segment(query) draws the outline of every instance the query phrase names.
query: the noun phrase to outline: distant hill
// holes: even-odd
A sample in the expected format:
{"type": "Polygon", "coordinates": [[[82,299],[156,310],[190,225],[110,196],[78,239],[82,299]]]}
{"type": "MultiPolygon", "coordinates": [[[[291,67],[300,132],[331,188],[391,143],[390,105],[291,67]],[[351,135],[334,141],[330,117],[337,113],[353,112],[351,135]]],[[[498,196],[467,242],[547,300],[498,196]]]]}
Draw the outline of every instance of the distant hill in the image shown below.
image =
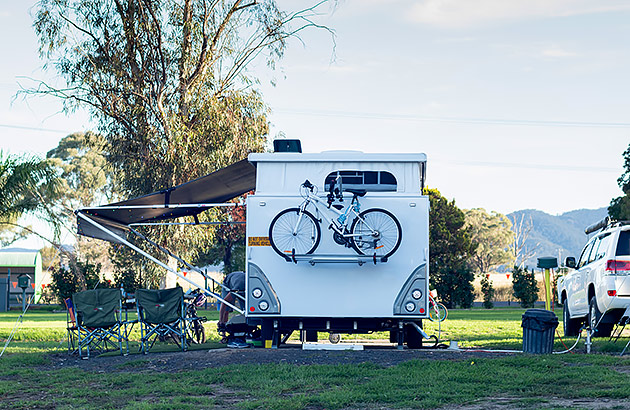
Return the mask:
{"type": "Polygon", "coordinates": [[[527,266],[536,267],[537,258],[543,256],[553,256],[558,257],[561,264],[567,256],[575,256],[577,259],[588,238],[584,231],[587,226],[603,219],[607,214],[607,207],[592,210],[584,209],[570,211],[557,216],[550,215],[544,212],[536,210],[524,210],[516,211],[507,215],[512,222],[517,221],[523,216],[526,223],[531,220],[532,229],[525,245],[530,249],[536,248],[535,253],[526,263],[527,266]]]}

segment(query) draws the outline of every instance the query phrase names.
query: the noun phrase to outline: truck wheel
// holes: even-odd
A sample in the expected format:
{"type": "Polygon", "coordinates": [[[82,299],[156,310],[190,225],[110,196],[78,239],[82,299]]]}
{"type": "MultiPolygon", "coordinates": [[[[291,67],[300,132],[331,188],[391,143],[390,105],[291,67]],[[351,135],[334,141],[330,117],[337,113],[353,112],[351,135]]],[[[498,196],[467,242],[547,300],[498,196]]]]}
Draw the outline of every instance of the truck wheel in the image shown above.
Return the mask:
{"type": "Polygon", "coordinates": [[[565,300],[563,306],[563,328],[565,337],[573,336],[577,336],[579,332],[580,328],[581,321],[578,319],[571,319],[568,307],[568,300],[565,300]]]}
{"type": "Polygon", "coordinates": [[[589,306],[588,323],[592,330],[592,337],[609,337],[612,331],[613,325],[608,323],[601,323],[600,319],[602,315],[597,306],[596,299],[594,295],[590,301],[589,306]]]}

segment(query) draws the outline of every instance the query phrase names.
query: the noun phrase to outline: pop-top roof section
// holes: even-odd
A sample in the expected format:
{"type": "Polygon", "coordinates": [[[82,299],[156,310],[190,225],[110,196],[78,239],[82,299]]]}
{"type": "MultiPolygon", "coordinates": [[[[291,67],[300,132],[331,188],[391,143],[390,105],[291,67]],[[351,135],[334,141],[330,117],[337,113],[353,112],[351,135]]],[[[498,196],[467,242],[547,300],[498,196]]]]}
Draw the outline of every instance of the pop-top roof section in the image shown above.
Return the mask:
{"type": "Polygon", "coordinates": [[[365,153],[358,151],[326,151],[319,153],[287,153],[283,152],[273,153],[255,153],[249,154],[248,159],[251,163],[264,162],[395,162],[416,163],[427,162],[426,154],[422,153],[365,153]]]}

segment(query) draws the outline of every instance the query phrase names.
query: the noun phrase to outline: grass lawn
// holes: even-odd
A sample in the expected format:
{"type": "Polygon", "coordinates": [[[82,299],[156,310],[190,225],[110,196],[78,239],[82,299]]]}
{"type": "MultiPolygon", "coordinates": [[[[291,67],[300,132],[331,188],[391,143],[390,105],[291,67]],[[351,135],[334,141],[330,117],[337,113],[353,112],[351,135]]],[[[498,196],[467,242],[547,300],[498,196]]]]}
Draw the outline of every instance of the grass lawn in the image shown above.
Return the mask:
{"type": "MultiPolygon", "coordinates": [[[[48,353],[65,351],[66,314],[47,311],[29,311],[18,332],[0,361],[0,408],[14,409],[41,408],[124,408],[132,409],[161,408],[167,409],[234,408],[254,409],[429,408],[477,403],[481,408],[501,402],[500,409],[527,408],[575,408],[574,399],[580,399],[583,408],[591,408],[593,401],[609,404],[606,408],[625,408],[630,396],[630,355],[622,357],[610,354],[576,354],[533,356],[521,354],[496,358],[472,357],[453,354],[453,360],[415,360],[388,367],[372,364],[348,365],[297,365],[286,364],[232,365],[215,369],[204,368],[180,372],[151,372],[146,369],[147,361],[144,356],[131,356],[113,372],[107,373],[70,368],[57,369],[47,368],[48,353]]],[[[493,310],[475,309],[449,312],[449,317],[442,325],[442,339],[457,340],[461,347],[492,349],[521,349],[521,316],[524,310],[517,308],[498,308],[493,310]]],[[[14,325],[18,312],[0,313],[0,340],[4,343],[14,325]]],[[[624,336],[617,343],[595,340],[593,350],[597,352],[620,351],[629,340],[624,336]]],[[[216,311],[201,312],[211,320],[206,325],[209,336],[216,341],[216,311]]],[[[435,324],[426,322],[426,329],[435,331],[435,324]]],[[[557,339],[555,350],[565,349],[557,339]]],[[[585,347],[581,341],[576,350],[583,352],[585,347]]],[[[344,335],[343,340],[353,340],[356,336],[344,335]]]]}

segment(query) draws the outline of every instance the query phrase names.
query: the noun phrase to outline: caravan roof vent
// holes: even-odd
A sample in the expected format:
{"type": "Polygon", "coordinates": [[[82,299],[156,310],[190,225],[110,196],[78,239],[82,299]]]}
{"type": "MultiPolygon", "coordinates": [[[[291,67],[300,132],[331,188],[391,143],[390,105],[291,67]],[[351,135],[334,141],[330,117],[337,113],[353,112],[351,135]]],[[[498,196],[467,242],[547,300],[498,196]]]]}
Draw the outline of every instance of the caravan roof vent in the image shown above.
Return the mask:
{"type": "Polygon", "coordinates": [[[302,153],[301,142],[299,139],[277,139],[273,141],[274,153],[283,152],[289,152],[302,153]]]}

